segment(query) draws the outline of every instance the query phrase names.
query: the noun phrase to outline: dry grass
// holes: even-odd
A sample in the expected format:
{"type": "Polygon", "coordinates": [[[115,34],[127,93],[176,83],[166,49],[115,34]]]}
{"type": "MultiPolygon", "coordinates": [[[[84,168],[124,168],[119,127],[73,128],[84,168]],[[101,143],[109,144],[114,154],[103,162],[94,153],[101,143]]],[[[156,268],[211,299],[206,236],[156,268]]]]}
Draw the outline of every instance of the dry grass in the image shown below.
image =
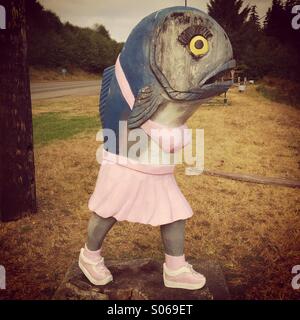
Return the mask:
{"type": "Polygon", "coordinates": [[[299,128],[300,124],[299,110],[289,106],[269,101],[257,93],[254,87],[248,87],[248,91],[244,94],[240,94],[234,91],[229,95],[231,105],[228,107],[206,107],[200,108],[198,112],[190,121],[190,126],[194,128],[205,128],[205,166],[210,169],[215,169],[233,172],[247,172],[260,175],[296,178],[300,178],[300,173],[299,169],[300,161],[300,148],[299,144],[300,134],[299,128]]]}
{"type": "Polygon", "coordinates": [[[84,96],[75,97],[71,98],[69,97],[57,98],[46,100],[47,99],[37,100],[33,101],[33,116],[47,113],[51,112],[52,113],[62,113],[62,112],[68,116],[82,116],[80,115],[89,116],[94,116],[99,118],[98,111],[99,96],[86,97],[84,96]]]}
{"type": "MultiPolygon", "coordinates": [[[[176,178],[183,192],[193,207],[195,215],[188,221],[186,239],[186,256],[191,257],[202,257],[218,260],[224,270],[233,299],[300,299],[300,292],[291,288],[291,268],[300,262],[300,249],[299,190],[282,187],[258,185],[205,176],[185,177],[183,165],[176,168],[176,178]]],[[[59,284],[72,261],[77,258],[78,252],[85,240],[87,222],[90,214],[87,208],[87,201],[93,190],[98,169],[95,159],[97,144],[94,132],[79,134],[68,140],[55,142],[36,149],[37,186],[39,211],[37,215],[14,222],[0,225],[0,261],[7,269],[7,290],[0,293],[6,299],[49,299],[59,284]]],[[[258,95],[253,87],[244,94],[238,94],[234,89],[230,95],[230,106],[205,106],[188,122],[192,128],[205,128],[205,166],[210,169],[292,178],[299,178],[299,111],[286,105],[271,102],[258,95]]],[[[123,222],[114,227],[105,241],[104,254],[107,258],[163,257],[159,228],[123,222]]],[[[84,101],[90,106],[87,110],[97,116],[96,98],[73,99],[46,105],[34,105],[35,113],[42,110],[72,112],[73,107],[82,113],[84,101]]]]}

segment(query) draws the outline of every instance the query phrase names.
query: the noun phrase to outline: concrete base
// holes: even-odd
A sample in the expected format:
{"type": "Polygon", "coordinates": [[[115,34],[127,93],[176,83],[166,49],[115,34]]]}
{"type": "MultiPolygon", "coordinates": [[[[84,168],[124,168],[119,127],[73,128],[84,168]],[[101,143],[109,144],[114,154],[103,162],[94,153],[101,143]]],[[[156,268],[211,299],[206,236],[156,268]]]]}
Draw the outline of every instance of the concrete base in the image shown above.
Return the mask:
{"type": "Polygon", "coordinates": [[[162,274],[162,261],[156,261],[149,259],[137,259],[139,260],[121,261],[106,261],[107,266],[113,274],[114,281],[104,286],[95,286],[89,283],[89,282],[80,270],[76,261],[68,270],[65,278],[53,297],[54,300],[210,300],[214,299],[221,300],[227,300],[231,298],[220,266],[216,262],[210,261],[190,260],[189,262],[193,265],[194,269],[204,274],[207,279],[207,284],[202,290],[190,290],[166,288],[163,283],[162,274]]]}

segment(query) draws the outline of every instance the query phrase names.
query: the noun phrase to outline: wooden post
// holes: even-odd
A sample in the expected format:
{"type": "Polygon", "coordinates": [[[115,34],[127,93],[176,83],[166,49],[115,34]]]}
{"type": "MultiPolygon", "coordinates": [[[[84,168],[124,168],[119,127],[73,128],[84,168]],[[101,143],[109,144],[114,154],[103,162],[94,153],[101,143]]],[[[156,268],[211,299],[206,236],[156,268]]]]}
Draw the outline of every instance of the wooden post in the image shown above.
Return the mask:
{"type": "Polygon", "coordinates": [[[25,0],[5,0],[0,3],[5,7],[6,13],[6,29],[0,30],[0,59],[1,63],[0,68],[0,173],[0,220],[4,221],[8,221],[17,219],[28,213],[33,213],[37,212],[33,143],[32,116],[29,74],[27,62],[26,24],[25,17],[25,0]]]}
{"type": "Polygon", "coordinates": [[[224,95],[224,105],[227,105],[228,100],[227,97],[227,92],[225,92],[224,95]]]}
{"type": "Polygon", "coordinates": [[[231,72],[231,76],[233,84],[234,84],[235,78],[235,70],[232,70],[231,72]]]}

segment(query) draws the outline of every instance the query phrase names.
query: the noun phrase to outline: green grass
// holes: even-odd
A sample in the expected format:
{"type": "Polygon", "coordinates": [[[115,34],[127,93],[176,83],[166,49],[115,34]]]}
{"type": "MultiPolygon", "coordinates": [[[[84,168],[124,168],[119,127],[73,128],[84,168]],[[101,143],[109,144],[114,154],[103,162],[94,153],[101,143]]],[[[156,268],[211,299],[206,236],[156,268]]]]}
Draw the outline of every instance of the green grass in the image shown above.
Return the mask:
{"type": "Polygon", "coordinates": [[[100,127],[99,118],[92,116],[80,116],[66,117],[66,113],[56,113],[50,112],[48,113],[40,114],[33,117],[34,139],[35,145],[45,145],[58,140],[64,140],[72,137],[77,134],[85,131],[96,130],[100,127]]]}

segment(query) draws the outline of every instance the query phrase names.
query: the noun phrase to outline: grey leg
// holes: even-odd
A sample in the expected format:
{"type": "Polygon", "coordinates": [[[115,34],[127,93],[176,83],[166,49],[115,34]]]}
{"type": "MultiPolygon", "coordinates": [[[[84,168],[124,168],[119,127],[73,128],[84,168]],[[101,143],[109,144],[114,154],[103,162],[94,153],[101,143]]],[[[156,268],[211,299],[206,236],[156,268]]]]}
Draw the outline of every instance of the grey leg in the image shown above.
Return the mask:
{"type": "Polygon", "coordinates": [[[116,222],[116,219],[112,217],[107,218],[103,218],[93,212],[88,224],[88,231],[87,248],[92,251],[95,251],[100,249],[102,245],[103,241],[105,237],[108,232],[116,222]]]}
{"type": "Polygon", "coordinates": [[[172,223],[163,225],[160,226],[161,233],[164,246],[165,250],[165,253],[172,256],[180,256],[184,254],[184,248],[185,228],[185,224],[186,220],[179,220],[172,223]]]}

